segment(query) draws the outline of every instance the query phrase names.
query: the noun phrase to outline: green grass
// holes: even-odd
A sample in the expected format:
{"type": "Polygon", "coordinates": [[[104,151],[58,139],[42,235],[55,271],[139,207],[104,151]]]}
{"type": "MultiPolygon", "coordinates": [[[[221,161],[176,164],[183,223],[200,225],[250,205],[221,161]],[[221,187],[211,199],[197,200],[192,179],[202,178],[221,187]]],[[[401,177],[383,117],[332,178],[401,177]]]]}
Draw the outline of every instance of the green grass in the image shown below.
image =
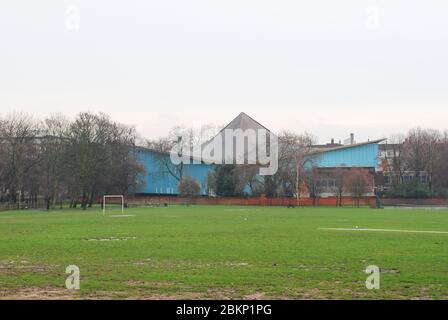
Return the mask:
{"type": "MultiPolygon", "coordinates": [[[[225,298],[354,299],[371,299],[448,298],[448,234],[437,234],[322,230],[318,228],[369,228],[448,231],[448,211],[384,210],[345,208],[303,208],[212,206],[173,206],[165,208],[138,208],[126,210],[134,217],[121,218],[103,217],[99,208],[84,212],[80,210],[0,212],[0,298],[225,298]],[[81,270],[81,290],[73,294],[65,289],[65,267],[74,264],[81,270]],[[364,269],[370,265],[376,265],[385,270],[381,275],[381,290],[366,290],[364,269]],[[130,237],[127,241],[87,241],[112,237],[130,237]]],[[[114,210],[108,214],[120,214],[114,210]]]]}

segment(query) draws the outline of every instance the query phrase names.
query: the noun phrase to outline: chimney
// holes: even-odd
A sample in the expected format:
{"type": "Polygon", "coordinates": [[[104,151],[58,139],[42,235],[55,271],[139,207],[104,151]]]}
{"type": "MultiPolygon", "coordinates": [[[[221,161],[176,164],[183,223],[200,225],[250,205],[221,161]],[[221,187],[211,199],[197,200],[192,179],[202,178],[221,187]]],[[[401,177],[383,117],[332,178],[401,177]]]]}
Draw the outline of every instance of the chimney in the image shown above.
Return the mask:
{"type": "Polygon", "coordinates": [[[351,133],[350,136],[350,143],[352,146],[355,142],[354,137],[355,137],[354,133],[351,133]]]}
{"type": "Polygon", "coordinates": [[[331,140],[331,145],[335,145],[334,144],[335,141],[333,137],[331,140]]]}

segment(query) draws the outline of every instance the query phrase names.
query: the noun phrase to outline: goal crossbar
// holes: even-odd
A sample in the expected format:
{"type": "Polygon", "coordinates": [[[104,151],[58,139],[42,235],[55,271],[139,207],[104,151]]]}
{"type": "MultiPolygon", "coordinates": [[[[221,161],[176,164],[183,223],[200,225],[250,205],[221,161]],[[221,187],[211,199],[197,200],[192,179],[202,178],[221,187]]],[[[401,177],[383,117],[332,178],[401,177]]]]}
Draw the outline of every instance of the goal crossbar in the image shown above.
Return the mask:
{"type": "Polygon", "coordinates": [[[105,216],[106,212],[106,199],[113,198],[120,198],[121,200],[121,211],[123,215],[124,213],[124,196],[122,195],[104,195],[103,198],[103,216],[105,216]]]}

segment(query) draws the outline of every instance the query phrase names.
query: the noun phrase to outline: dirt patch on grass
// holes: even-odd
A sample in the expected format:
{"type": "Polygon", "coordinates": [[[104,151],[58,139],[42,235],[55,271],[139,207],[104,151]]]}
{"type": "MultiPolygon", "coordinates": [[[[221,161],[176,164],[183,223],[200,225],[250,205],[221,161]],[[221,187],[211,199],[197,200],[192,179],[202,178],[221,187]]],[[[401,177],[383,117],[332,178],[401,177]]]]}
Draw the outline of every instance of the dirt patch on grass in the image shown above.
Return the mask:
{"type": "Polygon", "coordinates": [[[258,292],[256,293],[244,296],[244,300],[263,300],[265,297],[265,293],[262,292],[258,292]]]}
{"type": "Polygon", "coordinates": [[[430,288],[425,288],[425,287],[420,290],[420,294],[419,296],[410,298],[410,300],[433,300],[433,298],[429,296],[429,294],[430,288]]]}
{"type": "Polygon", "coordinates": [[[0,300],[235,300],[267,300],[271,299],[286,300],[316,300],[327,299],[332,300],[357,299],[397,299],[426,300],[433,299],[430,288],[423,288],[418,292],[412,295],[400,290],[385,296],[375,294],[370,291],[353,288],[338,289],[334,288],[308,288],[286,287],[282,288],[274,287],[261,287],[257,286],[249,287],[240,286],[236,287],[205,287],[167,281],[142,281],[130,280],[122,283],[126,286],[121,289],[108,291],[104,290],[87,290],[82,288],[78,291],[73,291],[62,288],[49,286],[43,287],[32,287],[0,288],[0,300]]]}
{"type": "MultiPolygon", "coordinates": [[[[134,287],[129,290],[119,291],[82,291],[71,291],[63,288],[47,287],[36,287],[13,289],[4,289],[0,290],[0,300],[232,300],[236,299],[247,300],[267,300],[271,299],[286,300],[313,300],[328,299],[332,300],[351,299],[379,299],[382,297],[373,297],[363,293],[350,290],[337,291],[339,290],[301,289],[280,293],[256,291],[254,293],[244,294],[241,290],[229,288],[218,288],[201,290],[198,288],[183,288],[176,291],[167,288],[167,283],[151,283],[152,288],[142,288],[134,287]]],[[[422,291],[421,295],[415,297],[395,296],[396,299],[428,300],[432,299],[422,291]]]]}
{"type": "Polygon", "coordinates": [[[380,268],[380,273],[399,273],[400,271],[401,270],[395,269],[390,269],[380,268]]]}
{"type": "Polygon", "coordinates": [[[198,287],[167,281],[166,282],[160,281],[138,281],[132,280],[125,283],[128,286],[139,292],[137,296],[131,294],[130,299],[144,299],[167,300],[174,300],[183,299],[190,300],[203,299],[226,300],[238,297],[242,299],[243,295],[237,293],[235,290],[227,288],[208,288],[198,287]]]}
{"type": "Polygon", "coordinates": [[[130,292],[124,291],[99,291],[83,292],[82,287],[80,291],[71,291],[63,288],[47,287],[35,287],[8,289],[4,289],[0,290],[0,300],[208,300],[217,299],[224,300],[233,299],[235,292],[229,292],[227,293],[220,290],[207,290],[203,292],[185,291],[161,293],[168,284],[164,283],[155,283],[151,282],[151,286],[157,285],[156,292],[142,288],[134,290],[130,292]]]}
{"type": "Polygon", "coordinates": [[[243,262],[230,262],[226,263],[227,266],[234,267],[240,267],[249,266],[249,263],[243,262]]]}
{"type": "MultiPolygon", "coordinates": [[[[292,296],[296,299],[304,300],[321,299],[323,295],[323,294],[320,289],[316,288],[313,289],[301,290],[294,295],[292,296]]],[[[287,299],[293,299],[289,296],[285,296],[282,298],[287,299]]]]}
{"type": "Polygon", "coordinates": [[[126,285],[132,287],[141,287],[166,288],[170,288],[177,287],[180,285],[172,282],[147,281],[139,281],[131,280],[126,282],[126,285]]]}
{"type": "Polygon", "coordinates": [[[13,275],[17,275],[25,273],[48,273],[52,271],[59,266],[49,265],[33,265],[26,261],[4,261],[0,263],[0,274],[13,275]]]}
{"type": "Polygon", "coordinates": [[[2,289],[0,292],[0,300],[70,300],[78,298],[76,294],[65,289],[50,287],[31,287],[29,288],[21,288],[12,290],[8,290],[2,289]]]}

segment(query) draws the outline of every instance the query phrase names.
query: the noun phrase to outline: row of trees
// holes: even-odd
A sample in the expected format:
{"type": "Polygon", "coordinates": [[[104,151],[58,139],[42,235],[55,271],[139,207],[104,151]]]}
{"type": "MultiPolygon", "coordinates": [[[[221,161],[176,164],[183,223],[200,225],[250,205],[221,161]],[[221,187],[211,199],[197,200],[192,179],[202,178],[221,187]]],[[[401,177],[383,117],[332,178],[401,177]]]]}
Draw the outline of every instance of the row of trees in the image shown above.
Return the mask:
{"type": "Polygon", "coordinates": [[[448,130],[443,133],[437,130],[416,128],[412,130],[406,135],[396,135],[389,139],[386,150],[384,166],[389,177],[391,188],[389,192],[391,196],[412,197],[443,196],[448,196],[448,161],[448,130]]]}
{"type": "MultiPolygon", "coordinates": [[[[242,196],[248,193],[254,195],[265,194],[270,197],[287,197],[296,196],[301,191],[298,186],[306,185],[311,197],[318,198],[322,192],[331,193],[339,198],[341,194],[356,194],[348,181],[353,181],[357,179],[364,182],[363,190],[373,190],[372,173],[361,170],[355,170],[351,172],[344,170],[334,170],[331,179],[335,182],[331,187],[323,186],[321,182],[324,178],[318,170],[309,170],[314,167],[310,160],[315,138],[309,134],[300,134],[284,131],[279,134],[279,168],[277,174],[260,179],[257,166],[249,165],[227,165],[217,166],[208,178],[207,185],[214,194],[221,196],[242,196]]],[[[389,196],[409,197],[448,196],[448,161],[448,131],[443,133],[437,130],[416,128],[411,130],[405,135],[396,135],[391,137],[386,144],[383,164],[383,168],[386,181],[376,180],[376,186],[385,185],[389,196]]],[[[163,153],[171,149],[179,130],[173,130],[169,139],[150,142],[153,148],[161,151],[161,159],[170,172],[180,181],[183,175],[182,166],[173,166],[163,153]]],[[[189,132],[191,139],[183,142],[186,149],[199,140],[198,133],[191,129],[183,129],[189,132]]]]}
{"type": "Polygon", "coordinates": [[[342,207],[343,201],[343,197],[348,195],[353,197],[359,207],[361,197],[372,192],[374,187],[374,179],[372,174],[368,169],[360,168],[337,168],[327,172],[321,172],[315,169],[309,170],[305,173],[304,180],[304,184],[307,188],[309,192],[309,196],[316,202],[322,195],[324,193],[330,194],[337,198],[337,205],[342,207]]]}
{"type": "Polygon", "coordinates": [[[92,205],[98,195],[110,193],[125,194],[142,183],[143,168],[136,159],[135,144],[137,136],[135,129],[112,121],[106,114],[89,112],[80,114],[72,121],[61,115],[55,115],[40,121],[26,114],[14,113],[4,118],[0,118],[0,202],[34,204],[43,200],[47,209],[57,205],[62,206],[64,201],[70,201],[70,206],[75,207],[79,204],[84,209],[92,205]]]}
{"type": "MultiPolygon", "coordinates": [[[[134,128],[112,121],[105,113],[79,113],[75,119],[71,120],[61,115],[55,115],[40,121],[26,114],[14,113],[0,120],[0,202],[33,204],[41,200],[48,209],[69,200],[71,206],[81,205],[85,209],[92,204],[99,195],[115,193],[126,194],[143,184],[144,167],[137,161],[136,146],[137,135],[134,128]]],[[[372,189],[371,173],[361,170],[334,170],[331,178],[333,182],[331,186],[322,183],[325,179],[319,170],[314,170],[311,160],[315,138],[308,133],[300,134],[284,131],[279,134],[278,170],[275,175],[260,178],[258,165],[217,165],[207,178],[207,187],[213,193],[220,196],[237,196],[265,194],[269,197],[291,197],[300,196],[301,186],[306,186],[311,198],[319,198],[322,193],[330,191],[340,199],[343,194],[360,195],[372,189]]],[[[405,136],[395,136],[389,139],[384,165],[386,173],[390,176],[392,188],[390,192],[394,195],[418,196],[422,194],[435,195],[448,195],[448,164],[445,160],[448,155],[448,132],[444,133],[434,130],[413,129],[405,136]]],[[[198,185],[184,177],[184,165],[174,165],[166,154],[179,142],[178,136],[189,137],[181,142],[182,148],[189,148],[207,141],[217,133],[219,127],[208,125],[198,129],[175,127],[167,137],[147,142],[147,146],[159,152],[161,165],[179,182],[179,190],[182,194],[191,195],[198,192],[198,185]]]]}

